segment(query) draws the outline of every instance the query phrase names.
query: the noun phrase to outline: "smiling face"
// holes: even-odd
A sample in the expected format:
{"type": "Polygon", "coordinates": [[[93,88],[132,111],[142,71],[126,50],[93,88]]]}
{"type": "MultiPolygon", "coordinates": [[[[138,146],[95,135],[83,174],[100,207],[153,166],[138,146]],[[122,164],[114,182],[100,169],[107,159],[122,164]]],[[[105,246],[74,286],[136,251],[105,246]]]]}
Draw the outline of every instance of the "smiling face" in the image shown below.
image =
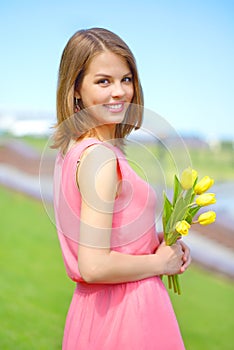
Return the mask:
{"type": "Polygon", "coordinates": [[[97,121],[99,125],[108,125],[113,127],[123,121],[125,113],[129,104],[132,100],[134,95],[134,89],[132,75],[130,68],[125,59],[120,56],[109,51],[104,51],[93,58],[89,65],[85,74],[79,90],[75,92],[75,97],[81,99],[84,107],[93,109],[97,121]]]}

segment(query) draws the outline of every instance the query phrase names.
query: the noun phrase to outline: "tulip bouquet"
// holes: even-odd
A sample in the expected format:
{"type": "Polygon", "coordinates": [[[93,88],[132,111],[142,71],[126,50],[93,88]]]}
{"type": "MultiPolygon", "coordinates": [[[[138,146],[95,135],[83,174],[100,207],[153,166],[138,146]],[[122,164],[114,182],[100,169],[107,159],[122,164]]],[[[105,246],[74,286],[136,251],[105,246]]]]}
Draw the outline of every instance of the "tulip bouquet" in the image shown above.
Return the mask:
{"type": "MultiPolygon", "coordinates": [[[[193,219],[198,212],[202,207],[207,206],[216,202],[215,193],[205,193],[213,184],[215,181],[208,176],[203,177],[198,183],[198,176],[197,172],[189,167],[182,172],[180,180],[175,174],[174,181],[174,192],[172,201],[169,200],[164,192],[164,202],[162,220],[163,225],[164,239],[167,245],[172,245],[182,236],[187,235],[192,224],[198,223],[202,225],[207,225],[213,223],[216,218],[216,213],[213,211],[209,211],[202,213],[194,222],[193,219]]],[[[168,275],[168,286],[170,290],[173,287],[175,293],[181,294],[180,286],[179,282],[178,275],[168,275]]]]}

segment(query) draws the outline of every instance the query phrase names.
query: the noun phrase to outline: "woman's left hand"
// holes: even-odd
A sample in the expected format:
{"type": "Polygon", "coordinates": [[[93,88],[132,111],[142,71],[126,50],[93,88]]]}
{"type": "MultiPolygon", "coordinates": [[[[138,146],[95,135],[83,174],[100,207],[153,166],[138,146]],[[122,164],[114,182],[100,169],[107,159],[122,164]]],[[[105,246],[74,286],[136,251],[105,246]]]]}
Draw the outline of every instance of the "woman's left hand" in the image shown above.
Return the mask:
{"type": "Polygon", "coordinates": [[[183,251],[184,253],[183,258],[182,256],[183,264],[181,268],[181,273],[185,272],[185,271],[188,267],[190,264],[192,260],[190,252],[190,248],[181,240],[178,240],[178,243],[180,243],[183,251]]]}
{"type": "MultiPolygon", "coordinates": [[[[190,252],[190,248],[183,242],[181,238],[179,238],[178,241],[181,245],[182,249],[184,253],[182,258],[183,262],[183,264],[181,268],[181,273],[184,273],[185,271],[189,266],[192,260],[190,252]]],[[[161,233],[158,233],[158,238],[160,243],[162,243],[164,239],[164,237],[163,232],[159,232],[161,233]]]]}

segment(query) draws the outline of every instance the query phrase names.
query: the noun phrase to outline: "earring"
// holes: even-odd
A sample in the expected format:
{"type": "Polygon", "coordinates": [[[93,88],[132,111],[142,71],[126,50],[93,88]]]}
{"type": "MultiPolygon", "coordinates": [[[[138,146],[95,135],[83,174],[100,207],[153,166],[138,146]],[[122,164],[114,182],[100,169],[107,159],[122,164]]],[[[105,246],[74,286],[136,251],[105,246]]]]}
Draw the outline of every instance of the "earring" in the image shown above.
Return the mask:
{"type": "Polygon", "coordinates": [[[78,113],[80,111],[79,100],[78,98],[74,97],[75,112],[76,113],[78,113]]]}

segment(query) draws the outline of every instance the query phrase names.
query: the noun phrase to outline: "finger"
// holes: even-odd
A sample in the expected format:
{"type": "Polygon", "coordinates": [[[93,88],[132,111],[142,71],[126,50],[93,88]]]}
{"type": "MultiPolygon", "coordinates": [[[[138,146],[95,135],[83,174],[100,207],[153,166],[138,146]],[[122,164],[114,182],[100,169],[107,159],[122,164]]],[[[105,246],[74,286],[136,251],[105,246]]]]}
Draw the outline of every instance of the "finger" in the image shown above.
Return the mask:
{"type": "Polygon", "coordinates": [[[184,251],[182,246],[180,242],[177,242],[173,245],[175,250],[178,254],[182,254],[180,253],[184,254],[184,251]]]}
{"type": "Polygon", "coordinates": [[[184,252],[183,258],[184,256],[185,261],[188,260],[188,259],[190,255],[190,250],[188,249],[187,248],[184,252]]]}
{"type": "Polygon", "coordinates": [[[184,259],[187,260],[188,260],[188,258],[190,254],[190,250],[188,246],[183,242],[180,242],[182,249],[184,253],[184,259]]]}
{"type": "Polygon", "coordinates": [[[184,272],[189,266],[192,260],[190,255],[187,260],[182,266],[181,268],[181,272],[184,272]]]}
{"type": "Polygon", "coordinates": [[[188,249],[189,249],[187,245],[182,241],[182,240],[178,242],[181,246],[181,247],[184,252],[188,249]]]}

